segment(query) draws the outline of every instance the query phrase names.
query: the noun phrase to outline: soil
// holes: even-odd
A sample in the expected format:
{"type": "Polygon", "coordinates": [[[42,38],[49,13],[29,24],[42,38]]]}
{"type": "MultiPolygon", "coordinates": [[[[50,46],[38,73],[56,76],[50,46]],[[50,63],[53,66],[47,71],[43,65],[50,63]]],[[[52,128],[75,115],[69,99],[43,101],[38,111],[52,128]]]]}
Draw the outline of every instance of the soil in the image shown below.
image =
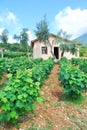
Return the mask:
{"type": "MultiPolygon", "coordinates": [[[[19,121],[20,126],[20,130],[87,130],[87,100],[85,100],[80,104],[75,104],[71,102],[65,100],[64,94],[62,90],[62,88],[59,81],[58,80],[59,71],[59,67],[56,63],[51,73],[48,77],[47,79],[42,86],[40,90],[40,94],[43,100],[40,104],[36,103],[36,108],[34,111],[34,113],[28,113],[24,116],[20,118],[20,123],[19,121]]],[[[8,124],[8,125],[5,126],[4,130],[17,130],[17,128],[15,127],[13,127],[8,124]]],[[[0,130],[2,130],[1,128],[0,130]]]]}

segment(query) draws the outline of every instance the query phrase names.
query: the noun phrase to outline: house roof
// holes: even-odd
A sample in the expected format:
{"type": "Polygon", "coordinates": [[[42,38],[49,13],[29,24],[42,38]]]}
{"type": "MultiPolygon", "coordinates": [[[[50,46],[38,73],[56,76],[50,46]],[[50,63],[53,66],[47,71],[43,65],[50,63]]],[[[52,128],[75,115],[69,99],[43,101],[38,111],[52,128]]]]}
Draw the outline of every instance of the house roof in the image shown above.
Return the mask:
{"type": "MultiPolygon", "coordinates": [[[[33,47],[35,42],[39,41],[38,38],[35,39],[31,41],[31,46],[33,47]]],[[[54,37],[55,39],[56,35],[51,33],[50,36],[54,37]]]]}
{"type": "MultiPolygon", "coordinates": [[[[38,38],[35,39],[31,41],[31,46],[33,47],[35,42],[39,41],[38,38]]],[[[52,33],[51,32],[50,36],[55,38],[58,36],[56,35],[52,33]]],[[[66,39],[65,38],[65,42],[69,43],[71,41],[66,39]]],[[[77,43],[77,45],[81,46],[82,44],[81,43],[77,43]]],[[[60,39],[62,39],[62,37],[58,37],[60,39]]]]}

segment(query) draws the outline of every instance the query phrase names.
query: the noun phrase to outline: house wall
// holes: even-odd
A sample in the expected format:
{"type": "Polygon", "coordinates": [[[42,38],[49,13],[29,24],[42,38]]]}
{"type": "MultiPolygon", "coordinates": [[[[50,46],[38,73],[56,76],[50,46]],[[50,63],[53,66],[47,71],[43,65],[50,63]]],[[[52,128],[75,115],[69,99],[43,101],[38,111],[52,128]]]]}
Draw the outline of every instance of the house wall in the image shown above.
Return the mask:
{"type": "MultiPolygon", "coordinates": [[[[47,58],[52,57],[51,50],[50,51],[50,46],[49,45],[45,45],[47,46],[47,54],[42,54],[42,47],[46,47],[45,46],[42,42],[41,44],[38,40],[34,43],[33,50],[33,57],[34,59],[38,58],[49,59],[47,58]]],[[[66,57],[69,59],[79,57],[79,51],[78,49],[77,55],[73,55],[69,52],[65,52],[64,55],[66,57]]],[[[58,47],[60,46],[58,45],[60,44],[54,44],[51,46],[53,46],[52,50],[54,53],[54,47],[58,47]]],[[[52,42],[54,39],[53,35],[51,38],[50,36],[50,40],[49,38],[51,45],[52,43],[52,42]]],[[[59,60],[61,57],[61,52],[60,47],[59,50],[59,60]]]]}
{"type": "Polygon", "coordinates": [[[36,41],[33,47],[33,57],[34,59],[42,57],[41,56],[40,48],[40,44],[37,40],[37,43],[36,41]]]}

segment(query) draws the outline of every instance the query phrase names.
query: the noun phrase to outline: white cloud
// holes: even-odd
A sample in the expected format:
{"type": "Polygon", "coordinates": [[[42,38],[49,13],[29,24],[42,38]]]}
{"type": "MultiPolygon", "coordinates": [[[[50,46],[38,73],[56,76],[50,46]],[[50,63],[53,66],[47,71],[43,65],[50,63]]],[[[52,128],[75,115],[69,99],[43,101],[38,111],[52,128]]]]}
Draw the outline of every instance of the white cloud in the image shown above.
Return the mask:
{"type": "MultiPolygon", "coordinates": [[[[5,12],[0,13],[0,35],[4,29],[7,29],[9,33],[8,36],[8,42],[10,43],[19,42],[17,40],[13,39],[13,36],[14,34],[19,35],[22,28],[23,28],[22,25],[21,25],[19,20],[16,15],[12,12],[8,10],[3,11],[5,12]]],[[[29,30],[28,33],[29,39],[30,41],[35,38],[34,33],[33,32],[29,30]]],[[[30,45],[30,42],[29,43],[30,45]]]]}
{"type": "Polygon", "coordinates": [[[5,28],[0,28],[0,35],[4,29],[5,28]]]}
{"type": "Polygon", "coordinates": [[[36,38],[36,37],[33,32],[29,30],[27,33],[28,33],[28,36],[30,41],[36,38]]]}
{"type": "Polygon", "coordinates": [[[16,43],[18,41],[14,39],[12,35],[8,35],[8,43],[16,43]]]}
{"type": "Polygon", "coordinates": [[[16,15],[12,12],[8,10],[3,11],[5,12],[0,13],[0,35],[4,29],[7,29],[9,33],[8,38],[8,42],[10,43],[17,42],[17,41],[13,39],[13,35],[19,33],[17,32],[21,29],[22,25],[21,25],[19,20],[16,15]]]}
{"type": "Polygon", "coordinates": [[[58,31],[61,29],[69,34],[72,34],[73,39],[74,38],[79,36],[82,35],[82,34],[87,32],[87,9],[82,10],[78,8],[79,9],[71,9],[71,7],[66,7],[66,8],[59,12],[55,17],[55,26],[58,31]]]}
{"type": "Polygon", "coordinates": [[[18,22],[18,20],[16,16],[13,12],[8,12],[6,18],[8,24],[12,24],[10,23],[17,24],[18,22]]]}
{"type": "Polygon", "coordinates": [[[8,10],[4,10],[6,11],[0,13],[0,26],[1,28],[5,28],[11,33],[15,33],[19,31],[22,26],[20,23],[20,22],[16,15],[12,12],[8,10]]]}

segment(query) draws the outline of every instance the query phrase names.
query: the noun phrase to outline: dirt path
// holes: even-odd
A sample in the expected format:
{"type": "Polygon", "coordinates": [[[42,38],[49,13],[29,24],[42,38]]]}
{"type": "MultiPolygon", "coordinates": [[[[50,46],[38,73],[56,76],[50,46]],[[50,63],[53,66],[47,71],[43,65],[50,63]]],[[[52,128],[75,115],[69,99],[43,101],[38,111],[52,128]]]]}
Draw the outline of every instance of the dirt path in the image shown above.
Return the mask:
{"type": "MultiPolygon", "coordinates": [[[[58,80],[58,74],[59,66],[57,65],[55,65],[51,73],[48,78],[43,85],[40,90],[41,97],[43,98],[43,102],[35,105],[37,106],[34,112],[34,114],[26,114],[28,115],[23,118],[22,117],[22,122],[20,123],[21,129],[19,130],[86,130],[87,126],[87,105],[85,107],[84,104],[78,105],[77,106],[72,104],[73,103],[67,102],[65,101],[63,97],[62,88],[58,80]]],[[[10,130],[16,130],[16,128],[14,128],[10,130]]],[[[87,100],[86,103],[87,104],[87,100]]],[[[7,128],[6,130],[8,130],[7,128]]]]}

